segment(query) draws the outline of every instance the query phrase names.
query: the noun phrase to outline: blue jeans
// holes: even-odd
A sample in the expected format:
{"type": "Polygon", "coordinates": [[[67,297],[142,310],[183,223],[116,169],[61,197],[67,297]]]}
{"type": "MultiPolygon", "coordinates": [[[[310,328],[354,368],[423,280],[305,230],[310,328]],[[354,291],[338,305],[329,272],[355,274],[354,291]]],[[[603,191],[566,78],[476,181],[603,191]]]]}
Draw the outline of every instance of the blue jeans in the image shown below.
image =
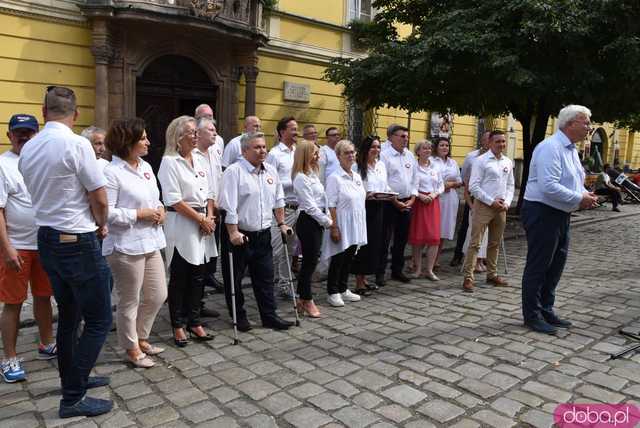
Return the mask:
{"type": "Polygon", "coordinates": [[[73,405],[84,397],[89,374],[93,368],[108,334],[112,323],[110,282],[111,272],[100,250],[100,246],[95,233],[67,234],[48,227],[40,227],[38,233],[38,245],[41,262],[50,280],[58,307],[58,327],[57,331],[58,363],[62,387],[62,405],[73,405]],[[84,318],[84,328],[78,340],[78,326],[84,318]]]}
{"type": "Polygon", "coordinates": [[[541,203],[524,200],[521,211],[521,220],[526,233],[528,248],[525,267],[522,282],[522,309],[524,321],[529,322],[540,319],[547,315],[553,314],[553,308],[555,301],[555,291],[562,274],[567,259],[569,244],[569,236],[570,214],[541,203]]]}

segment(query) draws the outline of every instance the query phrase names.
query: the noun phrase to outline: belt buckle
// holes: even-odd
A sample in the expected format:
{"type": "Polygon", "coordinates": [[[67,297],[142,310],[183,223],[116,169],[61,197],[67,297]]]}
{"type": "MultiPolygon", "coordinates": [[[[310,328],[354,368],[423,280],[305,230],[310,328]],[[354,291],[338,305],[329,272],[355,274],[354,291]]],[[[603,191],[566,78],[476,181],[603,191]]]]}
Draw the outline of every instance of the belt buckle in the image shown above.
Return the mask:
{"type": "Polygon", "coordinates": [[[77,235],[65,234],[60,234],[59,237],[59,242],[62,243],[73,243],[78,242],[78,237],[77,235]]]}

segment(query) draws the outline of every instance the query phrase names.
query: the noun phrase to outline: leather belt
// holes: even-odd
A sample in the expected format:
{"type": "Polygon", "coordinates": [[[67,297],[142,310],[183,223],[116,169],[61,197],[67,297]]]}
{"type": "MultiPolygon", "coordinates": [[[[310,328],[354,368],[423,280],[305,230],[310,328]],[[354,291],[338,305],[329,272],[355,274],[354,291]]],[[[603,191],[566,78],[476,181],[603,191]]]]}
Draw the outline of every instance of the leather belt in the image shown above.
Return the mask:
{"type": "MultiPolygon", "coordinates": [[[[199,213],[206,214],[207,210],[205,207],[190,207],[193,209],[197,212],[199,213]]],[[[170,212],[177,212],[177,211],[174,207],[170,206],[165,208],[167,209],[166,210],[170,212]]]]}

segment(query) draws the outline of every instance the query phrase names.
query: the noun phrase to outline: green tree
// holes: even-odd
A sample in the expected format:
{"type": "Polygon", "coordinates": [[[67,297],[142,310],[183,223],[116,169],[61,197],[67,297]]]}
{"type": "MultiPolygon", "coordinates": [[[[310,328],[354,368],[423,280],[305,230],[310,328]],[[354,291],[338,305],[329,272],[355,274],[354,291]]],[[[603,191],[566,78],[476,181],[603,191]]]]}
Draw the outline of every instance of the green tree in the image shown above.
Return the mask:
{"type": "Polygon", "coordinates": [[[575,103],[590,106],[597,121],[609,121],[627,118],[630,112],[640,112],[640,72],[640,3],[636,0],[376,0],[374,6],[381,11],[371,23],[353,22],[352,27],[355,41],[368,55],[360,59],[335,58],[326,70],[325,79],[344,86],[344,94],[370,109],[387,105],[412,111],[449,110],[455,113],[482,116],[512,113],[523,125],[524,172],[521,193],[523,197],[533,149],[544,138],[548,119],[566,104],[575,103]],[[397,24],[406,24],[413,30],[408,37],[400,38],[397,24]]]}

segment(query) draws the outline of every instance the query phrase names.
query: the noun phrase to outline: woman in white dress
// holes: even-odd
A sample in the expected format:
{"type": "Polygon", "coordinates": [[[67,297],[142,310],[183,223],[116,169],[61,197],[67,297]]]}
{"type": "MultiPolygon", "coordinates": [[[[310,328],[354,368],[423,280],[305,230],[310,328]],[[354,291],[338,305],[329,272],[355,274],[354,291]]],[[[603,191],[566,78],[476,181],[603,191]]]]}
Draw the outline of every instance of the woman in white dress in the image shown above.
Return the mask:
{"type": "Polygon", "coordinates": [[[338,307],[344,306],[344,301],[354,302],[361,300],[360,296],[350,291],[347,287],[348,278],[351,261],[359,246],[367,245],[367,237],[365,203],[366,193],[361,177],[358,173],[352,171],[355,155],[354,145],[349,141],[343,140],[337,143],[335,150],[340,166],[338,170],[328,177],[326,184],[326,192],[329,210],[332,221],[329,234],[325,234],[322,249],[322,259],[331,258],[327,282],[328,302],[331,306],[338,307]]]}
{"type": "Polygon", "coordinates": [[[200,303],[203,295],[207,261],[218,255],[213,233],[215,229],[214,214],[214,204],[217,186],[215,179],[208,174],[209,166],[204,164],[201,158],[192,156],[192,152],[196,145],[196,120],[189,116],[182,116],[173,120],[169,125],[166,132],[166,149],[157,175],[162,189],[163,204],[167,207],[167,216],[165,224],[166,248],[166,263],[170,272],[168,291],[170,316],[176,346],[183,347],[188,344],[185,328],[192,338],[197,341],[213,340],[213,336],[205,331],[200,320],[200,303]]]}
{"type": "Polygon", "coordinates": [[[433,154],[432,161],[440,170],[444,183],[444,193],[440,195],[441,237],[435,267],[438,268],[438,260],[443,246],[444,240],[453,240],[454,238],[459,204],[459,197],[456,190],[464,185],[463,184],[459,167],[456,161],[450,157],[450,143],[448,138],[442,137],[435,140],[433,147],[433,154]]]}

